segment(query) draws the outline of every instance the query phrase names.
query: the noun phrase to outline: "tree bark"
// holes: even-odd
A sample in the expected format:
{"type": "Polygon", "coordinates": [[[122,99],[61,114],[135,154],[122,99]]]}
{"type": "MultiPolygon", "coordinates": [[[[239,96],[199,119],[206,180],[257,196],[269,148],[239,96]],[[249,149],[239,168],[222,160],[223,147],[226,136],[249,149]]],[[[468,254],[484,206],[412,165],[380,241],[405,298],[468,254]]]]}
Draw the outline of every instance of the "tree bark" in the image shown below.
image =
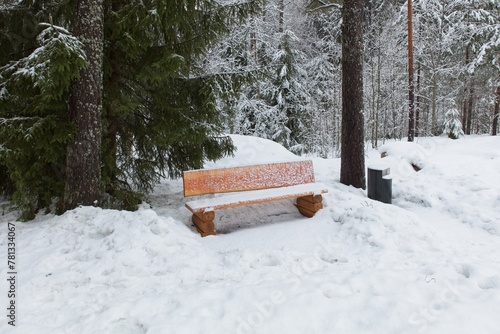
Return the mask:
{"type": "Polygon", "coordinates": [[[102,76],[103,52],[103,0],[74,0],[74,34],[83,42],[89,66],[81,71],[80,78],[72,84],[69,106],[69,118],[76,130],[75,135],[69,143],[67,149],[66,181],[64,195],[64,205],[66,210],[71,209],[79,205],[89,205],[96,204],[101,194],[101,124],[103,80],[102,76]]]}
{"type": "Polygon", "coordinates": [[[414,118],[414,85],[413,62],[413,35],[412,12],[412,0],[408,0],[408,69],[409,91],[409,108],[408,121],[409,119],[408,128],[408,139],[409,143],[414,141],[414,133],[415,129],[414,118]]]}
{"type": "Polygon", "coordinates": [[[494,111],[494,115],[492,125],[492,135],[495,136],[497,135],[498,121],[498,120],[500,116],[500,86],[498,86],[496,90],[495,107],[494,111]]]}
{"type": "Polygon", "coordinates": [[[462,130],[464,133],[465,135],[466,131],[467,113],[467,99],[465,98],[467,90],[465,87],[464,92],[464,98],[462,102],[462,130]]]}
{"type": "Polygon", "coordinates": [[[364,150],[364,127],[363,104],[363,26],[364,14],[363,12],[364,0],[353,0],[344,2],[342,16],[343,16],[342,33],[342,132],[341,163],[340,182],[344,184],[364,189],[366,188],[365,175],[364,150]]]}
{"type": "Polygon", "coordinates": [[[278,31],[281,35],[284,31],[284,11],[285,5],[284,0],[280,0],[279,3],[279,10],[278,8],[279,14],[279,24],[278,31]]]}
{"type": "Polygon", "coordinates": [[[438,91],[437,93],[438,86],[438,82],[435,73],[432,80],[432,94],[431,109],[432,107],[431,114],[431,131],[432,135],[439,135],[438,131],[437,122],[437,103],[438,91]]]}
{"type": "Polygon", "coordinates": [[[415,123],[415,137],[419,137],[420,135],[420,123],[421,103],[421,97],[420,92],[421,84],[420,86],[421,80],[421,67],[420,63],[418,63],[417,72],[417,83],[416,90],[417,94],[416,98],[415,123]]]}
{"type": "Polygon", "coordinates": [[[376,102],[375,123],[375,147],[378,147],[379,127],[379,118],[381,106],[382,91],[381,86],[381,74],[382,68],[381,53],[381,49],[379,46],[377,49],[377,97],[376,102]]]}
{"type": "Polygon", "coordinates": [[[465,134],[469,135],[471,134],[472,126],[473,107],[474,91],[474,83],[475,82],[471,81],[469,90],[469,94],[467,104],[467,115],[466,130],[465,134]]]}

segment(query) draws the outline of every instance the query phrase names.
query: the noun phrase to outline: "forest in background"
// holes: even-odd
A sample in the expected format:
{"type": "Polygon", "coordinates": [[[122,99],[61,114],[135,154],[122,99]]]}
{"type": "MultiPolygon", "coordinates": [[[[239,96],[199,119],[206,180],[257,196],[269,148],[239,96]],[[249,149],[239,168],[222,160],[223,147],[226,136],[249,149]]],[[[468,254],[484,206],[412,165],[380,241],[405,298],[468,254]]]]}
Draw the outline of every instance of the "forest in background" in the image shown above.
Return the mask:
{"type": "MultiPolygon", "coordinates": [[[[338,157],[340,153],[341,113],[342,108],[341,87],[341,2],[314,0],[273,0],[267,2],[264,11],[238,27],[204,58],[207,71],[219,71],[225,69],[239,71],[245,68],[266,69],[265,74],[254,83],[244,86],[237,100],[221,100],[220,110],[227,115],[227,130],[232,133],[255,135],[277,141],[295,153],[306,153],[323,157],[338,157]]],[[[460,122],[464,134],[487,134],[498,129],[498,123],[494,124],[495,106],[498,119],[498,101],[500,97],[500,2],[487,0],[469,1],[413,0],[413,31],[415,103],[415,133],[416,137],[441,135],[447,124],[460,122]]],[[[372,147],[378,147],[386,139],[403,139],[408,134],[408,55],[407,2],[391,0],[365,1],[364,62],[364,98],[365,138],[371,142],[372,147]]]]}
{"type": "MultiPolygon", "coordinates": [[[[80,204],[133,209],[162,177],[179,177],[183,170],[201,168],[206,160],[214,161],[233,152],[234,147],[226,133],[251,135],[274,140],[296,154],[326,157],[340,157],[342,125],[342,1],[325,2],[319,0],[269,1],[195,0],[172,1],[158,0],[7,0],[0,7],[0,192],[24,213],[22,219],[31,219],[41,207],[60,212],[80,204]],[[95,118],[80,123],[78,115],[91,115],[95,118]],[[77,193],[89,192],[84,197],[72,199],[77,193]],[[94,22],[89,30],[86,19],[94,22]]],[[[496,134],[500,96],[500,4],[495,0],[453,1],[422,0],[413,2],[413,25],[415,105],[415,136],[436,136],[446,131],[455,134],[496,134]]],[[[377,148],[385,139],[404,139],[408,132],[408,55],[407,2],[391,0],[365,0],[364,4],[363,85],[365,139],[377,148]]]]}

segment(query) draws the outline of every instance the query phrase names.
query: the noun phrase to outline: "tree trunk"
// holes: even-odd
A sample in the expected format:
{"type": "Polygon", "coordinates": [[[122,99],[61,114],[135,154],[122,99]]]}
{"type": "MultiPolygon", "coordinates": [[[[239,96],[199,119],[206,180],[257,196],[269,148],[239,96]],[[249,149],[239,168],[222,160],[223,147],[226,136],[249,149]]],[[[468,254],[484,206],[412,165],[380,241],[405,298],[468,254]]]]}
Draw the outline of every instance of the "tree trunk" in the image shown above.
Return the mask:
{"type": "Polygon", "coordinates": [[[438,85],[437,81],[436,74],[434,74],[432,82],[432,94],[431,109],[432,107],[431,116],[431,131],[432,135],[439,135],[437,125],[437,85],[438,85]]]}
{"type": "Polygon", "coordinates": [[[417,94],[416,99],[416,108],[415,113],[416,111],[415,118],[415,137],[419,137],[420,133],[420,128],[421,98],[420,91],[421,87],[420,82],[421,84],[421,67],[420,63],[418,63],[417,72],[417,85],[416,90],[417,94]]]}
{"type": "Polygon", "coordinates": [[[342,127],[341,166],[340,179],[341,183],[364,189],[366,188],[365,175],[364,150],[364,127],[363,104],[363,25],[364,14],[363,12],[364,0],[353,0],[344,2],[342,14],[343,18],[342,31],[342,127]]]}
{"type": "Polygon", "coordinates": [[[467,115],[466,130],[465,134],[469,135],[471,134],[472,124],[473,105],[474,89],[474,83],[475,82],[471,81],[469,90],[469,94],[467,104],[467,115]]]}
{"type": "Polygon", "coordinates": [[[462,130],[464,133],[465,135],[466,131],[467,113],[467,100],[465,97],[467,90],[466,88],[464,91],[464,98],[462,104],[462,130]]]}
{"type": "MultiPolygon", "coordinates": [[[[472,124],[473,102],[474,94],[474,77],[472,76],[467,80],[465,83],[464,100],[463,129],[465,134],[470,135],[471,134],[472,124]]],[[[470,61],[470,48],[467,44],[465,51],[465,66],[467,67],[470,61]]]]}
{"type": "Polygon", "coordinates": [[[381,106],[382,91],[381,86],[381,70],[382,66],[381,55],[381,49],[379,46],[377,49],[377,98],[376,102],[375,123],[375,147],[378,147],[379,127],[379,118],[381,106]]]}
{"type": "Polygon", "coordinates": [[[257,44],[257,39],[254,25],[252,22],[252,29],[250,33],[250,42],[251,52],[254,58],[255,63],[259,62],[258,61],[257,44]]]}
{"type": "Polygon", "coordinates": [[[370,65],[371,69],[370,73],[371,79],[371,98],[370,113],[368,122],[369,126],[369,129],[371,126],[371,136],[370,136],[372,148],[376,148],[375,139],[376,134],[375,127],[376,129],[375,120],[375,105],[376,97],[375,90],[376,92],[375,85],[375,81],[374,58],[372,55],[370,58],[370,65]]]}
{"type": "Polygon", "coordinates": [[[492,125],[492,135],[495,136],[497,135],[498,121],[498,120],[500,116],[500,86],[498,86],[496,90],[495,107],[494,111],[494,115],[492,125]]]}
{"type": "Polygon", "coordinates": [[[414,131],[415,126],[414,121],[414,86],[413,63],[413,37],[412,14],[412,0],[408,0],[408,69],[409,91],[409,114],[408,118],[409,122],[408,129],[408,141],[413,143],[414,139],[414,131]]]}
{"type": "Polygon", "coordinates": [[[281,35],[284,31],[284,9],[285,5],[284,0],[280,0],[279,3],[279,10],[278,8],[279,14],[279,24],[278,31],[281,35]]]}
{"type": "Polygon", "coordinates": [[[69,105],[69,117],[76,130],[75,135],[69,143],[67,149],[66,181],[64,195],[64,205],[66,210],[71,209],[79,205],[93,205],[99,200],[101,193],[101,128],[102,94],[103,28],[103,0],[75,0],[74,6],[74,34],[83,42],[88,60],[88,67],[82,70],[79,79],[74,82],[71,88],[71,93],[69,105]]]}

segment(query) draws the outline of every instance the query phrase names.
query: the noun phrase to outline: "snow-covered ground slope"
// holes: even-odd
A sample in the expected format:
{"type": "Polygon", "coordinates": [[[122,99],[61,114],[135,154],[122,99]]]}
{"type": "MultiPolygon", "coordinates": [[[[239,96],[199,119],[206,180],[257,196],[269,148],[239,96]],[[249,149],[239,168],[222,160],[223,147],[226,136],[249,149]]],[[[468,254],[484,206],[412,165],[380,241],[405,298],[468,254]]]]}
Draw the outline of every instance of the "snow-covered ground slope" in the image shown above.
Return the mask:
{"type": "MultiPolygon", "coordinates": [[[[313,219],[304,218],[295,209],[292,200],[216,211],[216,225],[219,235],[201,238],[190,222],[190,213],[184,206],[181,180],[163,181],[138,212],[124,212],[87,207],[77,209],[60,216],[40,215],[31,223],[16,223],[17,265],[16,333],[218,333],[486,333],[500,333],[500,151],[500,137],[476,136],[453,141],[445,138],[423,138],[414,144],[387,142],[384,148],[390,155],[382,160],[378,151],[367,151],[367,165],[383,163],[390,166],[393,179],[393,205],[370,201],[364,191],[339,184],[339,159],[314,159],[317,180],[329,186],[329,194],[324,196],[325,207],[313,219]],[[416,173],[410,164],[417,161],[423,169],[416,173]]],[[[206,166],[219,167],[298,158],[277,144],[257,138],[232,136],[238,148],[236,155],[206,166]]],[[[0,333],[9,333],[13,329],[7,323],[7,223],[14,221],[15,215],[6,213],[0,220],[1,288],[3,319],[0,324],[0,333]]]]}

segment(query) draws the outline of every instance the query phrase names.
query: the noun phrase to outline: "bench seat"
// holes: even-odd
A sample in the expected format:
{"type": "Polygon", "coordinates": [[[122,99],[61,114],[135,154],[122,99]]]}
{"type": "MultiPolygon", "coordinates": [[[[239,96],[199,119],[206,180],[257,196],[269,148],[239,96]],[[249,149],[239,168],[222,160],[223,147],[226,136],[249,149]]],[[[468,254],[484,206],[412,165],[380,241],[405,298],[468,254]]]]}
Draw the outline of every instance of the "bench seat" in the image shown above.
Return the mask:
{"type": "Polygon", "coordinates": [[[233,207],[242,206],[260,203],[308,196],[312,196],[328,192],[327,187],[320,183],[309,183],[285,187],[259,190],[249,191],[216,197],[196,200],[188,202],[184,205],[193,213],[218,210],[233,207]]]}

